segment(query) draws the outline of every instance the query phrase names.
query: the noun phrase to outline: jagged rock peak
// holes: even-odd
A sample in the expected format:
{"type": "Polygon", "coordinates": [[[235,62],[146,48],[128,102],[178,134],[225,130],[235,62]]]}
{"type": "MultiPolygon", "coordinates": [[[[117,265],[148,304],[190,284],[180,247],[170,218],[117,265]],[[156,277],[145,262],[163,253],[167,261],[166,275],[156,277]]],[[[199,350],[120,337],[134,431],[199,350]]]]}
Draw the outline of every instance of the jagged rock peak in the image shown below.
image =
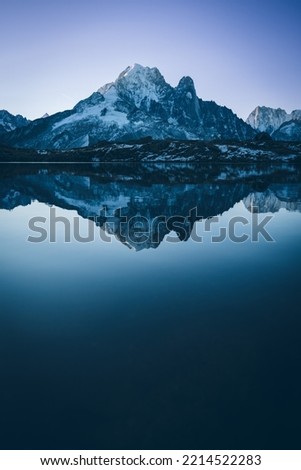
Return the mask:
{"type": "Polygon", "coordinates": [[[193,79],[189,76],[185,76],[181,78],[177,87],[177,88],[181,88],[183,87],[187,88],[192,87],[194,88],[194,83],[193,79]]]}
{"type": "Polygon", "coordinates": [[[99,93],[104,94],[113,86],[117,87],[120,85],[124,85],[128,83],[134,82],[142,86],[149,82],[165,82],[164,77],[156,67],[151,68],[149,67],[145,67],[139,64],[134,64],[134,65],[126,67],[119,75],[117,79],[113,82],[110,82],[101,87],[97,90],[99,93]]]}
{"type": "Polygon", "coordinates": [[[278,108],[276,109],[264,106],[257,106],[248,117],[246,121],[249,125],[255,129],[261,132],[266,132],[272,135],[277,130],[286,122],[293,120],[301,120],[301,110],[295,110],[289,115],[284,109],[278,108]]]}
{"type": "Polygon", "coordinates": [[[117,79],[118,80],[119,80],[126,77],[145,77],[157,79],[160,78],[164,78],[158,69],[159,68],[153,67],[151,68],[147,66],[143,66],[139,64],[135,63],[134,65],[130,66],[129,66],[122,72],[120,74],[117,79]]]}
{"type": "Polygon", "coordinates": [[[14,115],[10,113],[6,110],[0,110],[0,130],[2,130],[6,132],[9,132],[14,130],[20,127],[25,127],[30,121],[21,115],[17,114],[18,115],[14,115]]]}
{"type": "Polygon", "coordinates": [[[197,96],[194,83],[194,82],[192,78],[188,76],[183,76],[180,80],[176,88],[177,92],[184,93],[186,93],[186,97],[190,99],[198,97],[197,96]]]}

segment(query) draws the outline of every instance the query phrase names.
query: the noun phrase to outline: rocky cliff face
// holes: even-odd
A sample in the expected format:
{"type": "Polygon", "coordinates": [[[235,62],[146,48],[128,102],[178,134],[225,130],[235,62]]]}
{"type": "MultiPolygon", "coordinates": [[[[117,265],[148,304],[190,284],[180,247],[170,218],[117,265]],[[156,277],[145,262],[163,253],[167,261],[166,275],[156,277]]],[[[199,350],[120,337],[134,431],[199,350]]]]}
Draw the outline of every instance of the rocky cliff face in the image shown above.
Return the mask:
{"type": "Polygon", "coordinates": [[[261,132],[266,132],[271,134],[283,124],[288,119],[288,115],[285,110],[279,108],[275,109],[263,106],[258,106],[252,112],[249,116],[246,121],[251,127],[261,132]]]}
{"type": "Polygon", "coordinates": [[[258,106],[249,116],[246,121],[252,128],[260,132],[267,132],[276,140],[292,141],[301,140],[300,125],[301,127],[301,110],[295,110],[289,114],[284,110],[279,108],[275,109],[263,106],[258,106]]]}
{"type": "Polygon", "coordinates": [[[8,132],[14,131],[15,129],[27,126],[28,125],[30,121],[27,120],[27,119],[20,115],[13,115],[7,111],[5,110],[0,110],[0,134],[5,134],[8,132]]]}

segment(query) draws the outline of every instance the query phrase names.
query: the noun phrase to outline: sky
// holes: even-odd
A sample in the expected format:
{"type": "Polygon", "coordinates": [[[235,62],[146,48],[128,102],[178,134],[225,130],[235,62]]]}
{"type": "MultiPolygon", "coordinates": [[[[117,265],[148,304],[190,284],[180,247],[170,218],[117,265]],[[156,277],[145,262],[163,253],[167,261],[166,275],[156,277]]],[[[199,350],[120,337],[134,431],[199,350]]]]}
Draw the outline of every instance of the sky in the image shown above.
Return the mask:
{"type": "Polygon", "coordinates": [[[283,108],[290,113],[294,109],[301,109],[301,0],[291,0],[100,0],[2,0],[1,6],[0,51],[0,109],[5,109],[14,114],[21,114],[30,119],[72,108],[78,101],[87,97],[107,82],[114,81],[122,70],[135,63],[152,67],[158,67],[168,83],[175,87],[183,75],[192,76],[199,97],[205,100],[213,100],[232,109],[240,117],[245,118],[258,105],[283,108]]]}

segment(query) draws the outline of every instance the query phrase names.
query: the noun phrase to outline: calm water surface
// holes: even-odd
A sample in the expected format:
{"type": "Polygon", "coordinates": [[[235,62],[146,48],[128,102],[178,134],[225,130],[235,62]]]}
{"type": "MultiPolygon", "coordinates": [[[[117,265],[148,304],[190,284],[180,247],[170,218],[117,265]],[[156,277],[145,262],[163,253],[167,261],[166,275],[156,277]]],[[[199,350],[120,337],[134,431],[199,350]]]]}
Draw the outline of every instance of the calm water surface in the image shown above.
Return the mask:
{"type": "Polygon", "coordinates": [[[301,185],[300,168],[286,164],[279,167],[203,166],[76,166],[0,165],[0,294],[1,298],[0,331],[1,412],[0,445],[2,449],[202,449],[300,448],[300,375],[301,185]],[[212,243],[212,238],[236,216],[244,217],[249,223],[236,225],[236,235],[248,234],[248,241],[236,244],[228,237],[220,243],[212,243]],[[158,228],[155,222],[159,216],[176,217],[172,223],[183,219],[196,207],[197,213],[176,240],[176,226],[158,228]],[[50,208],[70,221],[71,243],[64,242],[64,223],[57,223],[55,243],[49,241],[50,208]],[[260,236],[258,242],[251,241],[251,220],[257,212],[260,220],[269,215],[273,217],[265,227],[274,241],[270,242],[260,236]],[[28,228],[29,219],[44,216],[47,239],[40,243],[27,241],[29,236],[38,237],[28,228]],[[80,243],[74,239],[73,228],[77,216],[82,236],[88,233],[88,217],[96,219],[94,242],[80,243]],[[156,236],[142,238],[131,225],[119,225],[122,215],[150,226],[156,236]],[[202,218],[220,216],[207,232],[202,218]],[[100,239],[114,231],[110,242],[100,239]],[[204,237],[202,242],[195,241],[194,233],[204,237]]]}

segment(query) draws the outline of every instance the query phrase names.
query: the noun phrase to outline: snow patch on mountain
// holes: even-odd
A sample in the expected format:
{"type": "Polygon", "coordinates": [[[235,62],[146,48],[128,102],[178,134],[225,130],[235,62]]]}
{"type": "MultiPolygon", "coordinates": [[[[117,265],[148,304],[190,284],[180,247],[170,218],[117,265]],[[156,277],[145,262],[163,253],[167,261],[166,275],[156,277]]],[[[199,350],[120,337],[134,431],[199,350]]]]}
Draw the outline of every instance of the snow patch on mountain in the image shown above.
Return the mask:
{"type": "Polygon", "coordinates": [[[104,99],[101,104],[93,105],[91,106],[89,102],[87,106],[79,108],[75,113],[68,117],[54,124],[52,128],[54,131],[60,127],[64,126],[68,126],[80,121],[91,120],[95,122],[99,121],[103,123],[114,123],[121,127],[125,125],[129,122],[125,112],[121,112],[117,110],[115,106],[118,98],[117,92],[115,86],[111,86],[106,92],[104,96],[104,99]]]}

